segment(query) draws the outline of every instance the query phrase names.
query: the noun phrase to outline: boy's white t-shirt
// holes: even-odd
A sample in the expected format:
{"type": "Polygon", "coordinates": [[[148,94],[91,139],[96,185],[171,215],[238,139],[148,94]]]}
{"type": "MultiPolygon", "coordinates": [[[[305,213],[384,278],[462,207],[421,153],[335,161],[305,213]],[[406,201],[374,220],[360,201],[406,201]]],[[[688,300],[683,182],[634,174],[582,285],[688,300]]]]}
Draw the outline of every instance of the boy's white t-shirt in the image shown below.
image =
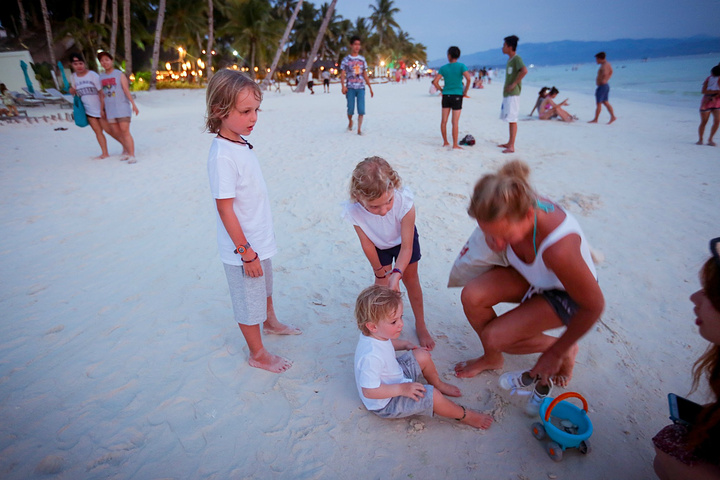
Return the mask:
{"type": "Polygon", "coordinates": [[[344,202],[342,217],[351,224],[359,226],[377,248],[383,250],[398,246],[402,243],[401,234],[401,223],[403,218],[413,206],[414,195],[408,187],[403,187],[395,191],[393,208],[384,216],[369,213],[360,202],[344,202]]]}
{"type": "Polygon", "coordinates": [[[390,340],[382,341],[360,333],[360,338],[357,345],[354,360],[356,384],[361,400],[368,410],[379,410],[383,408],[389,403],[391,398],[379,399],[368,399],[363,395],[362,388],[376,388],[383,384],[395,384],[412,382],[412,380],[405,377],[402,369],[396,358],[395,350],[390,340]]]}
{"type": "Polygon", "coordinates": [[[98,118],[101,118],[101,106],[99,94],[102,94],[102,87],[99,75],[95,72],[90,70],[85,75],[81,77],[74,73],[72,75],[72,85],[77,90],[76,94],[80,96],[87,115],[98,118]]]}
{"type": "MultiPolygon", "coordinates": [[[[214,199],[222,199],[233,198],[233,210],[248,241],[261,261],[276,255],[277,250],[267,189],[257,157],[250,148],[215,137],[210,149],[207,166],[211,192],[214,199]]],[[[217,222],[217,238],[220,257],[223,263],[238,266],[242,265],[241,256],[234,253],[236,247],[226,230],[215,207],[217,222]]]]}

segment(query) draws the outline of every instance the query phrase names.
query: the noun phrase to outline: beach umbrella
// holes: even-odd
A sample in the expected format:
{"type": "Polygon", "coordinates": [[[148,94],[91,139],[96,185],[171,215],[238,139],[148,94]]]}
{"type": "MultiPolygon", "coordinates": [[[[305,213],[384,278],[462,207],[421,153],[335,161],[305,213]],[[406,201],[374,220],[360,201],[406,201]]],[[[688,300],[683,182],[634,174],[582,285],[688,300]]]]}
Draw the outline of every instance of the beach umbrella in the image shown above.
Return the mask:
{"type": "Polygon", "coordinates": [[[65,92],[69,91],[70,85],[66,77],[64,68],[61,61],[58,61],[58,67],[62,75],[63,84],[64,88],[63,87],[63,92],[65,92]]]}
{"type": "Polygon", "coordinates": [[[23,71],[28,89],[28,91],[32,94],[34,94],[34,88],[27,71],[28,67],[27,63],[22,60],[20,60],[20,65],[23,71]]]}

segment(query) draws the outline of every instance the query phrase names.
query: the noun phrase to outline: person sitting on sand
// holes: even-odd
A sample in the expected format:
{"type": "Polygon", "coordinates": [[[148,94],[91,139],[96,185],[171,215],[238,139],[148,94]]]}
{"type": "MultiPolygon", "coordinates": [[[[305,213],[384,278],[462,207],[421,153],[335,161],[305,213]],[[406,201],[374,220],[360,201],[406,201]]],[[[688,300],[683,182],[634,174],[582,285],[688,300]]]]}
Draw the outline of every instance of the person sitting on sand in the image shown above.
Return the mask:
{"type": "Polygon", "coordinates": [[[399,418],[415,415],[433,416],[433,412],[477,428],[486,429],[492,424],[492,417],[456,404],[446,396],[459,397],[461,393],[458,387],[442,381],[430,354],[427,350],[408,341],[399,339],[404,323],[402,293],[383,286],[373,285],[362,291],[356,301],[355,316],[360,333],[354,359],[355,378],[359,396],[368,410],[383,418],[399,418]],[[408,350],[401,357],[396,357],[395,350],[408,350]],[[417,381],[422,375],[430,385],[423,385],[417,381]]]}
{"type": "Polygon", "coordinates": [[[11,93],[7,88],[4,83],[0,83],[0,97],[2,97],[2,102],[5,108],[3,110],[8,113],[2,113],[11,116],[18,116],[19,112],[16,106],[15,100],[11,93]]]}
{"type": "Polygon", "coordinates": [[[540,106],[539,111],[539,116],[540,120],[549,120],[555,118],[559,118],[563,121],[567,122],[571,122],[574,120],[573,116],[563,109],[562,106],[568,105],[567,98],[558,104],[553,101],[558,96],[559,91],[556,87],[552,87],[540,106]]]}
{"type": "Polygon", "coordinates": [[[531,112],[528,116],[532,117],[536,109],[539,109],[541,104],[548,94],[550,89],[547,87],[542,87],[538,93],[538,98],[531,112]]]}
{"type": "Polygon", "coordinates": [[[691,393],[697,389],[702,376],[707,376],[709,390],[715,401],[703,406],[694,425],[688,428],[679,424],[667,425],[653,438],[656,454],[654,461],[654,469],[660,480],[691,480],[720,479],[720,398],[720,237],[710,242],[712,257],[701,267],[700,276],[702,288],[690,296],[697,317],[695,322],[699,327],[699,334],[710,343],[706,351],[695,363],[693,369],[693,380],[691,393]]]}
{"type": "Polygon", "coordinates": [[[698,131],[699,139],[696,145],[702,145],[705,128],[710,116],[713,115],[713,123],[707,145],[714,146],[716,145],[713,138],[720,125],[720,64],[711,69],[711,76],[707,77],[703,84],[702,92],[703,96],[701,102],[700,110],[701,122],[698,131]]]}
{"type": "Polygon", "coordinates": [[[551,381],[564,387],[570,380],[578,350],[577,341],[591,329],[602,313],[604,304],[589,246],[576,219],[560,206],[538,195],[529,184],[529,166],[518,160],[505,164],[498,173],[486,174],[475,185],[468,211],[485,235],[487,244],[494,250],[506,252],[510,266],[493,268],[467,283],[461,294],[461,301],[468,321],[482,342],[484,354],[478,358],[458,363],[455,368],[457,377],[472,377],[486,370],[501,369],[504,363],[503,353],[518,354],[543,353],[529,373],[543,385],[548,385],[551,381]],[[492,307],[502,302],[521,303],[517,307],[499,316],[492,307]],[[558,338],[546,335],[545,331],[564,326],[567,330],[558,338]]]}

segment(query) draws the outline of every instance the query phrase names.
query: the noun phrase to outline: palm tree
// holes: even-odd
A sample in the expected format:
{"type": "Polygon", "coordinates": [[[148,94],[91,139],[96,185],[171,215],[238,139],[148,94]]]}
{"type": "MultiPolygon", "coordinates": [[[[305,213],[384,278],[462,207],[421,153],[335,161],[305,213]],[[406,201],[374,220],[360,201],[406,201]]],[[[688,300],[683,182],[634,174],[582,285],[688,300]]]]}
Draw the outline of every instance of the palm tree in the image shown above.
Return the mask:
{"type": "Polygon", "coordinates": [[[40,0],[43,19],[45,27],[46,32],[46,36],[49,52],[51,65],[54,71],[56,67],[56,62],[54,50],[54,45],[52,31],[49,17],[49,13],[47,7],[46,0],[40,0]]]}
{"type": "Polygon", "coordinates": [[[276,51],[270,70],[265,78],[262,85],[267,88],[269,86],[274,75],[286,42],[292,29],[298,14],[303,4],[303,0],[299,0],[287,24],[285,31],[276,51]]]}
{"type": "Polygon", "coordinates": [[[20,18],[21,30],[20,34],[22,35],[27,29],[27,23],[26,16],[24,8],[22,4],[22,0],[17,0],[19,13],[20,18]]]}
{"type": "Polygon", "coordinates": [[[166,0],[160,0],[158,10],[152,56],[150,78],[150,90],[155,90],[156,86],[157,78],[156,78],[159,60],[160,48],[160,44],[166,8],[166,0]]]}
{"type": "Polygon", "coordinates": [[[110,47],[110,55],[115,57],[117,42],[118,18],[118,0],[112,0],[112,14],[111,12],[112,19],[110,47]]]}
{"type": "Polygon", "coordinates": [[[225,15],[228,19],[222,30],[224,34],[232,37],[232,45],[239,52],[243,52],[247,55],[242,56],[250,68],[256,67],[261,63],[266,63],[271,56],[281,36],[281,30],[283,26],[283,22],[273,16],[271,7],[267,0],[229,0],[224,10],[225,15]]]}
{"type": "Polygon", "coordinates": [[[399,9],[393,6],[393,0],[377,0],[377,6],[370,5],[369,7],[374,11],[370,16],[370,19],[379,37],[379,48],[382,49],[383,45],[383,36],[388,35],[393,35],[394,31],[392,27],[400,27],[394,18],[393,19],[394,14],[399,13],[399,9]]]}
{"type": "Polygon", "coordinates": [[[313,4],[308,2],[303,4],[295,23],[295,31],[292,43],[289,50],[292,58],[306,58],[307,53],[311,50],[313,42],[317,36],[321,22],[319,19],[318,11],[313,4]]]}
{"type": "Polygon", "coordinates": [[[172,0],[167,7],[167,12],[164,25],[164,36],[163,46],[168,49],[171,48],[175,49],[179,45],[193,52],[194,55],[200,57],[203,46],[199,37],[199,33],[207,30],[206,11],[208,7],[208,3],[195,0],[172,0]]]}
{"type": "Polygon", "coordinates": [[[310,73],[324,36],[326,30],[330,21],[333,16],[335,7],[337,0],[332,0],[324,19],[314,43],[306,64],[305,71],[295,91],[298,93],[302,93],[307,83],[307,78],[310,73]]]}
{"type": "Polygon", "coordinates": [[[213,74],[212,65],[212,51],[214,43],[214,5],[213,0],[208,0],[208,38],[206,50],[207,80],[211,79],[213,74]]]}

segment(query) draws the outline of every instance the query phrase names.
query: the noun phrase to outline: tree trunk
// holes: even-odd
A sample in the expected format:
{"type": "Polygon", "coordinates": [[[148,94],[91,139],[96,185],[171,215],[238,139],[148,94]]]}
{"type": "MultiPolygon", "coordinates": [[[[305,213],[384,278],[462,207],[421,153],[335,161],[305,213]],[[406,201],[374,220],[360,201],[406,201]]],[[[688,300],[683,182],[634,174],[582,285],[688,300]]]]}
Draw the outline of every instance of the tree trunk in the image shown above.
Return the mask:
{"type": "Polygon", "coordinates": [[[90,17],[90,13],[89,0],[84,0],[84,20],[87,21],[88,21],[90,17]]]}
{"type": "Polygon", "coordinates": [[[54,72],[57,68],[55,55],[54,50],[54,43],[53,38],[47,5],[45,0],[40,0],[41,4],[41,8],[45,27],[51,66],[54,72]]]}
{"type": "MultiPolygon", "coordinates": [[[[214,41],[214,5],[213,0],[208,0],[208,39],[206,51],[206,61],[207,75],[206,77],[208,81],[212,78],[213,73],[212,66],[212,52],[214,41]]],[[[302,3],[302,0],[299,1],[302,3]]]]}
{"type": "Polygon", "coordinates": [[[22,0],[17,0],[19,12],[20,19],[21,29],[20,35],[24,34],[24,33],[27,29],[27,23],[26,16],[24,8],[22,4],[22,0]]]}
{"type": "Polygon", "coordinates": [[[107,0],[102,0],[101,5],[101,9],[99,19],[99,24],[105,24],[105,20],[107,8],[107,0]]]}
{"type": "Polygon", "coordinates": [[[300,93],[304,92],[308,77],[323,39],[326,30],[330,20],[332,18],[337,0],[332,0],[314,43],[313,47],[306,64],[305,71],[295,91],[296,93],[300,93]]]}
{"type": "Polygon", "coordinates": [[[297,16],[303,4],[303,0],[299,0],[297,5],[294,10],[291,17],[288,22],[286,29],[277,50],[271,66],[270,71],[263,81],[263,87],[268,89],[274,75],[281,56],[284,49],[284,46],[287,41],[297,16]]]}
{"type": "Polygon", "coordinates": [[[131,33],[130,28],[131,24],[130,13],[130,0],[123,0],[123,11],[124,33],[124,45],[126,66],[125,69],[125,74],[129,77],[132,73],[132,52],[131,33]]]}
{"type": "Polygon", "coordinates": [[[118,20],[118,0],[112,0],[112,22],[111,31],[110,52],[111,56],[115,57],[116,51],[117,40],[118,20]]]}
{"type": "Polygon", "coordinates": [[[157,81],[156,77],[158,68],[162,31],[166,7],[166,0],[160,0],[158,10],[158,14],[156,24],[156,29],[153,49],[151,66],[150,85],[149,90],[155,90],[157,81]]]}

